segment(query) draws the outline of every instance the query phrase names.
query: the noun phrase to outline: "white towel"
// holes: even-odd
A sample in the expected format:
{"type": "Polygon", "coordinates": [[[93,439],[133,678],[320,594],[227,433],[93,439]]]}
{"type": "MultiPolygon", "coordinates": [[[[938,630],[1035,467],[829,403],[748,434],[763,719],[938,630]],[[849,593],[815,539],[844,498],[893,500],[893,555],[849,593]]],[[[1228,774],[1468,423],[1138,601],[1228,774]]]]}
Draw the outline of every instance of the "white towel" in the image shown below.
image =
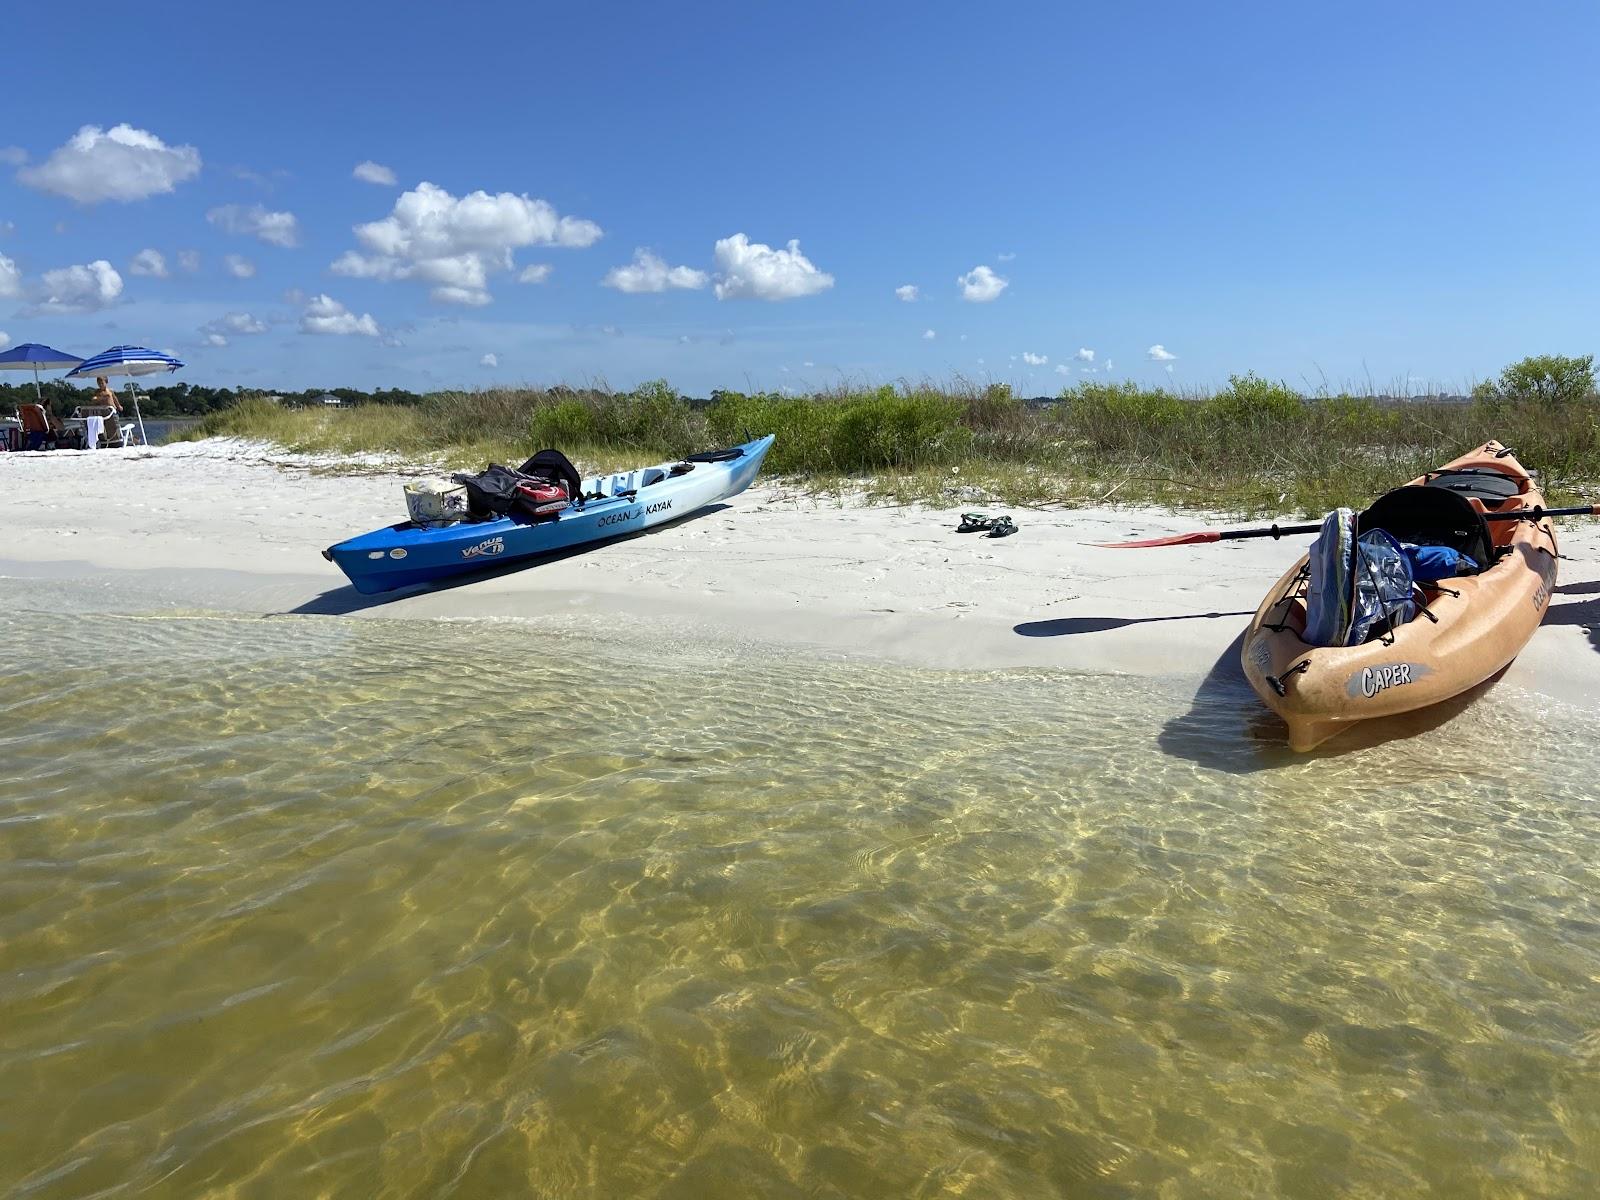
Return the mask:
{"type": "Polygon", "coordinates": [[[99,441],[104,429],[105,418],[98,416],[87,416],[83,418],[85,422],[85,449],[94,449],[98,447],[99,441]]]}

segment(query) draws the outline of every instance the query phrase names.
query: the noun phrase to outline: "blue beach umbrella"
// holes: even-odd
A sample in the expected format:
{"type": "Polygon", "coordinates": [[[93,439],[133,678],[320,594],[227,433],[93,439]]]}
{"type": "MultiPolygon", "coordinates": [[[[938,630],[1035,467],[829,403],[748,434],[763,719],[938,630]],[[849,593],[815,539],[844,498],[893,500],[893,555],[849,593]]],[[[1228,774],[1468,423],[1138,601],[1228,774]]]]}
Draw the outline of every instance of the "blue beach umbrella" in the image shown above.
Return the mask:
{"type": "Polygon", "coordinates": [[[35,378],[36,398],[42,399],[39,380],[39,372],[65,369],[77,366],[83,361],[80,357],[37,343],[24,343],[0,354],[0,370],[32,370],[35,378]]]}
{"type": "Polygon", "coordinates": [[[135,376],[174,372],[183,367],[184,363],[172,356],[152,349],[125,345],[111,348],[80,362],[65,375],[68,379],[79,378],[123,376],[130,377],[129,391],[132,397],[141,441],[147,445],[138,402],[138,392],[130,379],[135,376]]]}

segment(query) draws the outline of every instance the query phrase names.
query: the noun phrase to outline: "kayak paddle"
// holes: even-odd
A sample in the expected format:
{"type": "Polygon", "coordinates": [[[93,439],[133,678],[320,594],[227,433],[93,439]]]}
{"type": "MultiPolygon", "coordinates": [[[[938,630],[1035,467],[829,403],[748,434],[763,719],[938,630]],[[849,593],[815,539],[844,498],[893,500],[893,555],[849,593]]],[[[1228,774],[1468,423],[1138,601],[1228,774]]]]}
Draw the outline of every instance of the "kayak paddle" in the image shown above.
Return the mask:
{"type": "MultiPolygon", "coordinates": [[[[1087,544],[1099,548],[1142,548],[1210,543],[1222,541],[1267,537],[1276,539],[1287,535],[1315,533],[1321,529],[1321,522],[1281,527],[1276,524],[1266,528],[1218,531],[1198,531],[1165,537],[1114,543],[1093,543],[1087,544]]],[[[1584,515],[1600,516],[1600,505],[1586,505],[1559,509],[1546,509],[1541,506],[1499,513],[1484,513],[1485,521],[1541,520],[1548,517],[1584,515]]]]}

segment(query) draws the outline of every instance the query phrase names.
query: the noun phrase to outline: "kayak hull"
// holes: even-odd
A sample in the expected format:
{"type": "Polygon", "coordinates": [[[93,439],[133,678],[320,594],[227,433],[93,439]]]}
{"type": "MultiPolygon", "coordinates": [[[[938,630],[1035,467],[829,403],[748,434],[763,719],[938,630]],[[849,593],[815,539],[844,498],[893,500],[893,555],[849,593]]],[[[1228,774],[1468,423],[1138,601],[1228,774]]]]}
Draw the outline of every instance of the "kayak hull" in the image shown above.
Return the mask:
{"type": "Polygon", "coordinates": [[[674,521],[745,490],[757,476],[774,439],[770,435],[735,447],[739,456],[726,461],[696,462],[687,474],[669,476],[673,463],[584,480],[585,494],[604,492],[604,498],[572,506],[547,521],[529,522],[504,518],[427,528],[407,522],[368,532],[329,547],[323,555],[338,565],[359,592],[373,594],[452,579],[605,542],[674,521]]]}
{"type": "MultiPolygon", "coordinates": [[[[1301,574],[1309,559],[1304,555],[1281,577],[1263,601],[1244,635],[1241,658],[1246,677],[1264,704],[1287,723],[1290,749],[1308,752],[1353,725],[1426,708],[1452,698],[1495,676],[1515,659],[1542,621],[1556,582],[1558,557],[1554,528],[1549,520],[1495,521],[1487,526],[1501,557],[1483,573],[1444,580],[1427,601],[1435,620],[1423,613],[1394,631],[1392,640],[1377,639],[1352,647],[1310,647],[1302,639],[1305,612],[1301,574]]],[[[1493,441],[1439,469],[1490,469],[1515,480],[1519,492],[1499,507],[1487,509],[1477,498],[1469,501],[1478,511],[1506,512],[1543,506],[1544,499],[1525,468],[1493,441]]]]}

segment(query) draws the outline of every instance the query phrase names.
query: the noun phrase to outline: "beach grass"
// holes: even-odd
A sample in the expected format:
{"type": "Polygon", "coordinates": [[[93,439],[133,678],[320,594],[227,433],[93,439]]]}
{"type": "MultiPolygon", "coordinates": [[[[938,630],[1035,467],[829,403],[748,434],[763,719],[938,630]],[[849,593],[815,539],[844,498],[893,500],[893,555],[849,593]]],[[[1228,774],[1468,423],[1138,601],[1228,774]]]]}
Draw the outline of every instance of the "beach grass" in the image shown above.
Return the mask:
{"type": "Polygon", "coordinates": [[[1590,495],[1600,483],[1600,404],[1590,387],[1555,396],[1482,386],[1470,399],[1392,398],[1350,394],[1304,395],[1286,385],[1245,373],[1214,392],[1186,393],[1128,383],[1081,382],[1046,403],[1022,401],[1003,386],[914,384],[801,395],[717,392],[708,403],[688,401],[660,380],[625,393],[599,388],[511,388],[431,393],[415,406],[365,405],[337,409],[285,408],[254,399],[206,418],[187,437],[233,436],[271,441],[294,451],[345,456],[378,451],[431,468],[478,469],[491,460],[515,464],[544,446],[559,446],[584,468],[605,471],[776,433],[767,471],[812,491],[888,503],[1052,505],[1155,504],[1237,515],[1319,514],[1337,505],[1361,506],[1380,492],[1493,438],[1514,448],[1524,463],[1540,471],[1554,504],[1590,495]]]}

